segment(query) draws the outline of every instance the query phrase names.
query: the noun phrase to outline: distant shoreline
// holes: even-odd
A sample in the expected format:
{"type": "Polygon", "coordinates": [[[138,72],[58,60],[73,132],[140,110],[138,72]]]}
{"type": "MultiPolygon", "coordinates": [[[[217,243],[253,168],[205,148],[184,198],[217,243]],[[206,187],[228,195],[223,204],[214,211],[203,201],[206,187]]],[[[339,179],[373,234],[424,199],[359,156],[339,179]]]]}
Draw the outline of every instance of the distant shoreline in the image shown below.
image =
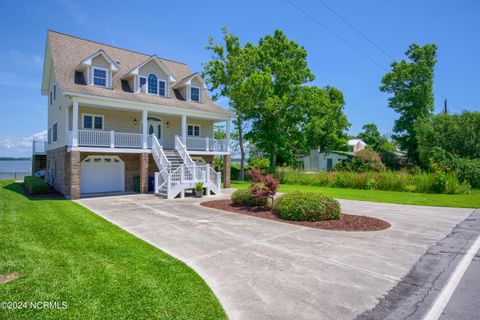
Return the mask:
{"type": "Polygon", "coordinates": [[[0,161],[22,161],[31,160],[31,158],[23,157],[0,157],[0,161]]]}

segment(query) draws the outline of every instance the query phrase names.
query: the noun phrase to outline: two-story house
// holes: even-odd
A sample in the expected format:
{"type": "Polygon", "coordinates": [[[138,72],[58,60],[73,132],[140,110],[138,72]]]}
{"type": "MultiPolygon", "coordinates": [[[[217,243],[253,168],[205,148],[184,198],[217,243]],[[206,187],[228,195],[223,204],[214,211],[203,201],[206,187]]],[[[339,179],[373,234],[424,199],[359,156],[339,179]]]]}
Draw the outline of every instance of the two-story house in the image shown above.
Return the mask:
{"type": "Polygon", "coordinates": [[[233,115],[214,103],[208,95],[205,84],[199,74],[192,72],[186,64],[71,36],[48,30],[43,72],[42,94],[48,97],[47,182],[69,198],[76,199],[84,195],[134,191],[145,192],[151,191],[169,198],[183,196],[186,189],[193,188],[196,182],[203,182],[207,193],[219,193],[221,188],[221,173],[215,171],[211,164],[215,156],[224,156],[223,187],[230,187],[230,121],[233,115]],[[214,139],[214,127],[215,123],[226,123],[226,140],[214,139]]]}

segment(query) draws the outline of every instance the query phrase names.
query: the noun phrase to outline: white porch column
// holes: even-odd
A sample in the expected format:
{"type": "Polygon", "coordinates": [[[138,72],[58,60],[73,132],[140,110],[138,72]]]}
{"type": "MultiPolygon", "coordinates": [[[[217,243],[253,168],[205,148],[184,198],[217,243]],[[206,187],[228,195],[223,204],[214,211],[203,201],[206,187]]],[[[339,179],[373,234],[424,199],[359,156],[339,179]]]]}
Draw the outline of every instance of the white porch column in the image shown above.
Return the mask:
{"type": "Polygon", "coordinates": [[[226,121],[226,144],[227,152],[230,152],[230,132],[231,128],[230,127],[231,121],[230,119],[226,121]]]}
{"type": "Polygon", "coordinates": [[[147,110],[143,110],[142,115],[142,125],[143,143],[143,149],[147,149],[148,147],[148,137],[147,130],[148,114],[147,110]]]}
{"type": "Polygon", "coordinates": [[[182,142],[186,148],[187,127],[187,119],[186,115],[182,115],[181,126],[182,138],[182,142]]]}
{"type": "Polygon", "coordinates": [[[78,103],[77,99],[73,99],[72,121],[72,147],[78,147],[78,103]]]}

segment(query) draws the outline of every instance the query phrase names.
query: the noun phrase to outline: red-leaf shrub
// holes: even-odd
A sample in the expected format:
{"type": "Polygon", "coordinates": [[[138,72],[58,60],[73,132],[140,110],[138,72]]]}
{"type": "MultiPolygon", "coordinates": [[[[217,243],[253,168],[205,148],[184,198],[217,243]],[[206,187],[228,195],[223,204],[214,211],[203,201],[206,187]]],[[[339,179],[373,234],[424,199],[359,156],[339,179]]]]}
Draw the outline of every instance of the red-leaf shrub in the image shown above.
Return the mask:
{"type": "Polygon", "coordinates": [[[275,179],[271,174],[266,175],[262,175],[260,169],[249,169],[248,173],[252,180],[251,190],[252,194],[256,199],[263,200],[271,199],[272,204],[279,184],[279,180],[275,179]]]}

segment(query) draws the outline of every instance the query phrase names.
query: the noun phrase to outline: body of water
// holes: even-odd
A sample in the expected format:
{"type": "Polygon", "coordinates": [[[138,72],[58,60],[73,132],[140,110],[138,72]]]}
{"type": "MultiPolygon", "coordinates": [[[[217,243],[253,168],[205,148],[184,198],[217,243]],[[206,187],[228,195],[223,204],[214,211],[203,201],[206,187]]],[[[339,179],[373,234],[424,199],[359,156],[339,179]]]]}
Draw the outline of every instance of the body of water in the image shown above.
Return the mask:
{"type": "Polygon", "coordinates": [[[31,160],[9,160],[1,161],[0,159],[0,172],[31,172],[32,162],[31,160]]]}

